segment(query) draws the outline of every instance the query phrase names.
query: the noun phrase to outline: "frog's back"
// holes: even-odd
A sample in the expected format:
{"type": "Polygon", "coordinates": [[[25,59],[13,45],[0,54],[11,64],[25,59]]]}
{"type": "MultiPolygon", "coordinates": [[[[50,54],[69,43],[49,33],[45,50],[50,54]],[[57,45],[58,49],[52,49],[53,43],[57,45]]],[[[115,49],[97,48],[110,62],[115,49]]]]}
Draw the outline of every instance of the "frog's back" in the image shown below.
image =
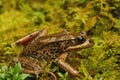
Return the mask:
{"type": "Polygon", "coordinates": [[[32,42],[34,43],[29,43],[23,51],[21,55],[22,56],[26,56],[34,58],[39,60],[43,60],[44,59],[50,61],[50,60],[58,58],[61,54],[66,52],[67,51],[75,50],[84,48],[89,47],[93,45],[93,43],[90,38],[87,37],[85,33],[81,32],[80,34],[78,33],[72,33],[62,34],[62,35],[60,34],[47,36],[41,37],[37,40],[35,41],[32,42]]]}
{"type": "Polygon", "coordinates": [[[32,57],[36,59],[40,59],[38,60],[44,59],[49,61],[50,60],[55,59],[63,53],[68,46],[73,45],[72,41],[73,43],[73,41],[70,40],[74,39],[76,38],[72,36],[76,36],[79,34],[74,34],[68,33],[70,34],[64,34],[64,36],[59,34],[58,35],[54,35],[46,36],[42,37],[35,42],[33,43],[28,44],[24,50],[23,51],[21,55],[24,56],[28,56],[32,57]]]}
{"type": "Polygon", "coordinates": [[[39,45],[35,46],[36,48],[36,50],[32,52],[28,53],[27,54],[23,52],[21,55],[28,56],[39,60],[43,60],[44,59],[48,61],[53,60],[57,58],[63,53],[64,53],[66,49],[68,46],[74,44],[70,41],[57,41],[59,42],[54,42],[50,43],[40,46],[39,45]]]}

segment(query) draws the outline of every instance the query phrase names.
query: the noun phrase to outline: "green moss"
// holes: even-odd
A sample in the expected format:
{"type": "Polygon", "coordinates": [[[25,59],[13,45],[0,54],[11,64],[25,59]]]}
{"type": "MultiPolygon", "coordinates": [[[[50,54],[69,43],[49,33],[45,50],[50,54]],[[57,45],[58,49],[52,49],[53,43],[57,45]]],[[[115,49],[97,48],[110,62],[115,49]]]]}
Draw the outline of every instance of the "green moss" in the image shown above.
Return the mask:
{"type": "MultiPolygon", "coordinates": [[[[119,80],[120,63],[119,58],[120,60],[120,49],[119,51],[120,45],[120,20],[119,7],[120,1],[118,0],[69,0],[52,0],[54,1],[48,0],[1,0],[0,3],[0,66],[9,64],[13,57],[19,55],[23,47],[12,45],[11,44],[11,43],[24,36],[28,34],[37,30],[48,29],[49,34],[52,34],[60,31],[64,29],[65,29],[72,32],[80,32],[81,30],[85,30],[92,39],[94,40],[95,44],[92,48],[82,50],[74,54],[70,54],[73,56],[68,58],[68,62],[72,65],[77,67],[82,74],[84,75],[83,80],[119,80]]],[[[64,73],[60,72],[58,68],[52,71],[53,72],[57,72],[65,78],[64,73]]],[[[78,80],[80,79],[74,78],[70,78],[74,80],[78,80]]],[[[47,67],[47,69],[52,69],[49,67],[47,67]]],[[[67,76],[66,80],[70,76],[67,76]]],[[[46,77],[42,78],[40,79],[44,79],[46,77]]],[[[55,67],[57,66],[53,66],[51,67],[55,67]]]]}

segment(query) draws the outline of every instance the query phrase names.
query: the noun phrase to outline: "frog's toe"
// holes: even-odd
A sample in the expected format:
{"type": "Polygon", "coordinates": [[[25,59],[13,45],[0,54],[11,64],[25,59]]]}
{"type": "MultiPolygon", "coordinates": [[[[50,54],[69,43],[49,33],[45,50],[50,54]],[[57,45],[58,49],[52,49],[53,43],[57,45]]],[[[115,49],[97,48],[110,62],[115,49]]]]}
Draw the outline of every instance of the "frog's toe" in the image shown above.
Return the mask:
{"type": "Polygon", "coordinates": [[[47,73],[51,75],[51,79],[49,80],[57,80],[57,78],[55,74],[51,72],[47,71],[47,73]]]}

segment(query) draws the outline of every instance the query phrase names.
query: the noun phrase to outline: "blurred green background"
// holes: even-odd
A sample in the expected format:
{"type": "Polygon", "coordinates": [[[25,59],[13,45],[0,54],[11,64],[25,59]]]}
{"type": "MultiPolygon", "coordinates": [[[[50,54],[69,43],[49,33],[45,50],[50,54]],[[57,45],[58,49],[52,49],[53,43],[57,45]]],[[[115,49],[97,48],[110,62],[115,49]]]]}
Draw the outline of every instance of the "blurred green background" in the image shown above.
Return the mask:
{"type": "MultiPolygon", "coordinates": [[[[70,54],[75,57],[72,57],[68,58],[68,62],[72,65],[77,67],[80,73],[81,73],[85,76],[81,79],[75,78],[69,78],[69,76],[65,77],[65,73],[60,72],[63,77],[65,78],[59,77],[59,80],[112,80],[120,80],[120,0],[0,0],[0,66],[6,65],[8,66],[11,60],[21,52],[22,48],[17,46],[11,45],[13,42],[21,38],[26,35],[35,31],[44,29],[48,29],[49,34],[55,33],[65,29],[71,32],[79,32],[83,30],[87,32],[90,37],[94,40],[95,44],[92,48],[90,48],[79,51],[75,54],[70,54]],[[86,58],[81,58],[78,56],[83,56],[86,58]]],[[[52,71],[54,72],[54,71],[59,73],[59,68],[56,69],[52,71]]],[[[45,80],[45,78],[41,77],[40,80],[45,80]]]]}

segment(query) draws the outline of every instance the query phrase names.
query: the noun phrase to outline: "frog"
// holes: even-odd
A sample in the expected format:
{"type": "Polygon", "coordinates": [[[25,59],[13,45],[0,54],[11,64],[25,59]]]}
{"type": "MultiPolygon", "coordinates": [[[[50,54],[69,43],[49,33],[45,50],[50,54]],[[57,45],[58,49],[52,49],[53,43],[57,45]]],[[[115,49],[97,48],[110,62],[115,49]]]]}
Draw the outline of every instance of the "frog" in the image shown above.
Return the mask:
{"type": "MultiPolygon", "coordinates": [[[[45,60],[48,63],[52,61],[56,64],[61,68],[70,74],[70,75],[75,76],[80,76],[79,71],[78,71],[71,66],[71,65],[66,62],[67,58],[70,53],[70,52],[74,51],[78,51],[82,49],[88,48],[93,46],[94,44],[93,40],[89,37],[88,37],[86,32],[85,31],[77,32],[69,32],[64,30],[61,32],[60,32],[53,34],[49,34],[48,36],[48,32],[45,28],[44,30],[37,31],[30,34],[20,39],[13,43],[16,44],[21,44],[25,46],[25,47],[21,53],[20,52],[19,58],[14,58],[13,61],[16,62],[20,62],[22,66],[22,72],[25,73],[34,74],[38,76],[41,72],[44,65],[40,63],[45,60]]],[[[57,80],[56,78],[55,80],[57,80]]]]}

